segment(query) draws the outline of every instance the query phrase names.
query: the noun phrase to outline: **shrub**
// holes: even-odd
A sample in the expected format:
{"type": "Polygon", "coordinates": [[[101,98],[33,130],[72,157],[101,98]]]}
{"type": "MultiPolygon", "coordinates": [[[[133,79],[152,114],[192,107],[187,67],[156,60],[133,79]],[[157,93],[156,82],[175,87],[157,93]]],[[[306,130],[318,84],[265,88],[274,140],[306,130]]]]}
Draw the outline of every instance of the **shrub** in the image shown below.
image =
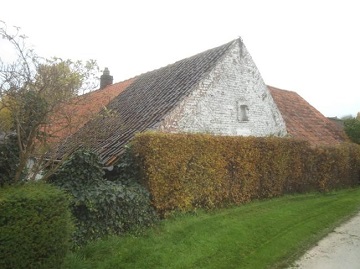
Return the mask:
{"type": "Polygon", "coordinates": [[[8,186],[0,189],[0,268],[60,268],[66,253],[69,250],[71,234],[73,230],[73,226],[71,216],[69,209],[69,197],[55,187],[42,183],[29,183],[24,185],[8,186]]]}
{"type": "Polygon", "coordinates": [[[351,141],[355,143],[360,144],[360,119],[358,118],[353,118],[351,117],[344,120],[344,130],[346,134],[347,134],[351,141]]]}
{"type": "Polygon", "coordinates": [[[76,245],[81,245],[91,240],[97,239],[112,234],[121,234],[132,229],[143,227],[151,224],[156,218],[156,214],[154,210],[150,205],[149,193],[141,186],[135,182],[127,185],[117,181],[109,181],[104,179],[104,173],[96,155],[88,151],[81,150],[75,153],[58,171],[50,180],[53,183],[72,195],[73,199],[71,208],[76,220],[76,224],[77,228],[75,233],[74,240],[76,245]]]}

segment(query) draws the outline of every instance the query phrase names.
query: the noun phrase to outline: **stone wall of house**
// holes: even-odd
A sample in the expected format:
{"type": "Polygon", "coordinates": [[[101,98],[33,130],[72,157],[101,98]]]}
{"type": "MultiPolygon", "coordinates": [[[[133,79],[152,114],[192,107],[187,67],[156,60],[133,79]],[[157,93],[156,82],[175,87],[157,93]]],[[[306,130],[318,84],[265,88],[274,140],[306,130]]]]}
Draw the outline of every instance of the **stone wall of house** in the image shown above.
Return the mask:
{"type": "Polygon", "coordinates": [[[234,43],[228,52],[196,87],[192,93],[187,97],[173,110],[169,113],[157,127],[162,131],[171,132],[198,132],[223,135],[266,136],[271,135],[282,136],[286,135],[285,123],[272,97],[251,57],[241,39],[234,43]]]}

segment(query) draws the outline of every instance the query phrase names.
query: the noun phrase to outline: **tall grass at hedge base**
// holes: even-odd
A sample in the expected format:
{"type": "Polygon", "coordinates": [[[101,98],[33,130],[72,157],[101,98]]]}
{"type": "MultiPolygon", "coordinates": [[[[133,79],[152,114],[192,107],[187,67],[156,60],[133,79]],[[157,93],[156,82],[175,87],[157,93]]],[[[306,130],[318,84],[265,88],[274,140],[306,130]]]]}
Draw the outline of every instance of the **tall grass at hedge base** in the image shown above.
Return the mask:
{"type": "Polygon", "coordinates": [[[61,268],[66,253],[69,249],[71,236],[74,227],[72,221],[71,214],[69,208],[69,198],[65,193],[54,187],[43,183],[28,183],[28,184],[5,187],[0,189],[0,268],[4,269],[25,268],[61,268]]]}
{"type": "Polygon", "coordinates": [[[175,210],[190,211],[199,208],[210,208],[242,203],[257,199],[273,197],[288,193],[299,193],[311,191],[324,191],[353,186],[359,183],[360,173],[360,146],[353,144],[344,144],[334,147],[311,147],[307,142],[286,138],[266,137],[268,138],[215,136],[200,134],[172,134],[148,132],[137,135],[131,148],[142,181],[150,191],[154,207],[162,215],[175,210]]]}

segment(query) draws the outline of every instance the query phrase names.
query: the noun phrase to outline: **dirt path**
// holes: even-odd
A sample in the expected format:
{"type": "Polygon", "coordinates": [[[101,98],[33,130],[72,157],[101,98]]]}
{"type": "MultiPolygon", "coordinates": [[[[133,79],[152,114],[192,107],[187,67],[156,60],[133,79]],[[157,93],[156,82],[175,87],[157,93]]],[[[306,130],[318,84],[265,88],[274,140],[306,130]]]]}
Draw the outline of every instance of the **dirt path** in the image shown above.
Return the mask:
{"type": "Polygon", "coordinates": [[[306,269],[360,269],[360,211],[357,215],[336,229],[323,239],[314,247],[311,249],[302,257],[296,262],[294,266],[289,268],[306,269]]]}

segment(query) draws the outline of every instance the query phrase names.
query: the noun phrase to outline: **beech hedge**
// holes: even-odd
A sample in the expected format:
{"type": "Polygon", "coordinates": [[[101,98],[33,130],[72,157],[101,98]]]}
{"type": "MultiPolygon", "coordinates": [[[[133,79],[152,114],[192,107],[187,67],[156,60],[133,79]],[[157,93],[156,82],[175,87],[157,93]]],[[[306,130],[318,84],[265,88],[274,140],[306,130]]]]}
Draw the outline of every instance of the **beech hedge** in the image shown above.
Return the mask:
{"type": "Polygon", "coordinates": [[[268,137],[264,138],[215,136],[202,134],[172,134],[148,132],[137,135],[132,144],[131,149],[140,177],[141,182],[147,187],[151,194],[152,202],[158,213],[165,215],[173,210],[189,211],[199,208],[210,208],[243,203],[252,200],[272,197],[290,193],[296,193],[312,191],[326,191],[334,189],[354,186],[359,184],[360,172],[360,146],[355,144],[347,143],[332,147],[311,147],[307,142],[286,138],[268,137]]]}

